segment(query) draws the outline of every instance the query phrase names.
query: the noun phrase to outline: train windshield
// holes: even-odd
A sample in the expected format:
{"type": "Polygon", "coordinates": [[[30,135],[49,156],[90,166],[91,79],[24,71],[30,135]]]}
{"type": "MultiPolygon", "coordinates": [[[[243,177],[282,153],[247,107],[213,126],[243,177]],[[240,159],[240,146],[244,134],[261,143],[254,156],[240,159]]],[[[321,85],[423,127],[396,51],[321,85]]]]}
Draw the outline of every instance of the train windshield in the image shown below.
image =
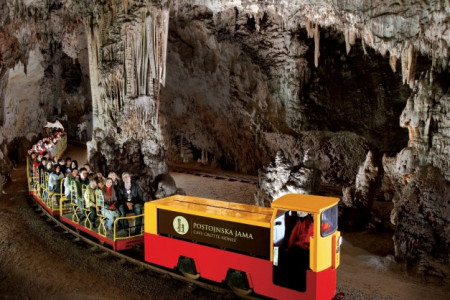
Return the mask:
{"type": "Polygon", "coordinates": [[[337,205],[334,206],[326,210],[321,213],[321,237],[325,237],[330,235],[336,231],[338,226],[338,209],[337,205]]]}

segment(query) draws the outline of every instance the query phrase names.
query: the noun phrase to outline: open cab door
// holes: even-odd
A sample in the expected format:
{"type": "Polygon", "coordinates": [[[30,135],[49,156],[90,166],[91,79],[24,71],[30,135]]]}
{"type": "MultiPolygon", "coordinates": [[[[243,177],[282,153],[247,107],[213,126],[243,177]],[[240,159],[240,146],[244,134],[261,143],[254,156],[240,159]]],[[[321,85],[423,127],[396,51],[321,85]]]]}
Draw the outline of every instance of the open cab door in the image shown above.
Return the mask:
{"type": "Polygon", "coordinates": [[[274,284],[304,292],[307,286],[307,271],[320,272],[329,268],[337,269],[340,259],[340,246],[341,240],[339,231],[337,231],[338,220],[337,207],[340,198],[295,194],[287,194],[273,201],[271,205],[274,210],[275,217],[272,226],[272,245],[273,279],[274,284]]]}

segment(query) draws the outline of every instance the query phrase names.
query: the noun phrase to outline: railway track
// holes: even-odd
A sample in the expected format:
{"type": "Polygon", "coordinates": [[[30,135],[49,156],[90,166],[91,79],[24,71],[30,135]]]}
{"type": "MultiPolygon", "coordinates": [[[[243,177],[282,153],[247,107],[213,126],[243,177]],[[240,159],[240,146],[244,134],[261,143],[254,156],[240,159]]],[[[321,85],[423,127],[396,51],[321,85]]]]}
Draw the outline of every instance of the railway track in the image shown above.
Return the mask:
{"type": "Polygon", "coordinates": [[[234,296],[240,299],[251,299],[249,300],[266,299],[249,295],[236,295],[229,289],[225,287],[222,287],[217,284],[199,280],[193,279],[177,273],[173,271],[167,270],[122,253],[116,252],[111,249],[100,244],[96,241],[91,239],[62,222],[50,214],[34,201],[32,197],[28,196],[31,205],[38,214],[44,218],[45,218],[48,223],[52,223],[54,228],[58,228],[61,233],[69,237],[73,243],[83,243],[88,246],[87,248],[90,252],[95,254],[99,259],[106,258],[115,257],[118,264],[129,264],[135,267],[135,273],[138,274],[146,271],[155,273],[160,275],[161,278],[172,279],[185,283],[189,288],[191,290],[198,288],[226,296],[230,298],[234,296]]]}
{"type": "Polygon", "coordinates": [[[177,166],[170,166],[170,172],[183,173],[207,178],[211,178],[219,180],[235,181],[239,182],[252,184],[256,185],[258,182],[258,176],[252,176],[234,175],[223,173],[213,172],[209,172],[196,169],[177,166]]]}

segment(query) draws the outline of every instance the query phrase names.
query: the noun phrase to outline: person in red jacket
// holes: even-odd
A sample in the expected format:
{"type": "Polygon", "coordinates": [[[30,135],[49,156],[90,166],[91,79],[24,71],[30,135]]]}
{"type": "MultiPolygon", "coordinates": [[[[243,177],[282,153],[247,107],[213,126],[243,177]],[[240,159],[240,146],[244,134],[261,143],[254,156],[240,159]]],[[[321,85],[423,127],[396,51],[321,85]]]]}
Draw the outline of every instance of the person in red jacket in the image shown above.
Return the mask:
{"type": "Polygon", "coordinates": [[[313,219],[311,215],[305,212],[297,212],[297,216],[298,218],[289,236],[289,239],[287,245],[285,258],[288,263],[288,267],[284,271],[286,274],[284,286],[301,291],[306,291],[306,273],[309,268],[310,258],[310,239],[313,235],[314,229],[313,219]]]}
{"type": "Polygon", "coordinates": [[[310,237],[313,236],[313,224],[311,216],[304,212],[298,212],[297,214],[299,217],[296,224],[293,229],[289,238],[288,245],[288,250],[295,246],[296,246],[302,249],[310,249],[310,237]]]}

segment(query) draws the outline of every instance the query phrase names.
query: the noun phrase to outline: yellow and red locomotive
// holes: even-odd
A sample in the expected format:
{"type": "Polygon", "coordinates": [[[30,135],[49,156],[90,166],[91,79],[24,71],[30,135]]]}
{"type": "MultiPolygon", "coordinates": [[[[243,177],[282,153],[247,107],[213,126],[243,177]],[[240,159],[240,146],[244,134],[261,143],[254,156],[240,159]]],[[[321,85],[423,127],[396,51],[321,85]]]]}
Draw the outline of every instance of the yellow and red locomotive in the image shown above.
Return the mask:
{"type": "Polygon", "coordinates": [[[306,195],[288,194],[274,201],[270,208],[178,195],[146,203],[144,212],[145,224],[145,261],[169,268],[177,268],[188,276],[196,278],[200,277],[217,282],[225,282],[238,294],[254,293],[277,299],[332,299],[336,291],[336,270],[339,265],[341,240],[337,225],[337,206],[339,199],[335,198],[306,195]],[[297,213],[307,214],[306,218],[310,218],[312,235],[309,239],[309,250],[303,252],[304,257],[286,256],[288,252],[285,245],[290,236],[295,218],[300,223],[300,218],[297,213]],[[310,262],[307,264],[296,264],[296,259],[310,262]],[[291,266],[303,266],[296,269],[292,270],[291,266]]]}

